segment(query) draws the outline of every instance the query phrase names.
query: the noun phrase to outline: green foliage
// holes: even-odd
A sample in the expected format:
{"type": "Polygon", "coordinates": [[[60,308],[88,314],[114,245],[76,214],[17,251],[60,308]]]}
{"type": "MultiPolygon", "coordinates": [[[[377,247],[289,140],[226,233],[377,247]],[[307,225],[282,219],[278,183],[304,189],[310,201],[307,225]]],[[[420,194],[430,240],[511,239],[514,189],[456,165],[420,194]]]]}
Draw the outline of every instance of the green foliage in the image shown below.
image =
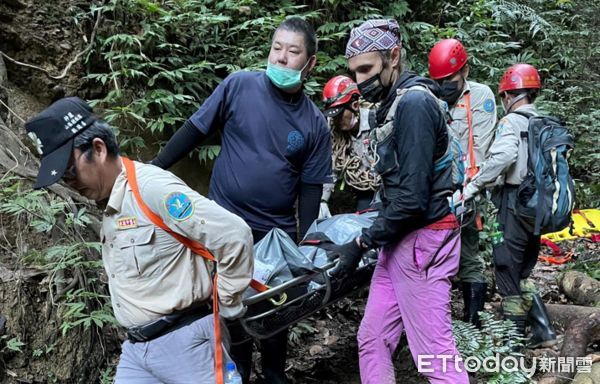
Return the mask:
{"type": "MultiPolygon", "coordinates": [[[[600,281],[600,257],[596,256],[588,259],[579,259],[566,265],[565,269],[561,271],[561,279],[563,274],[569,271],[578,271],[586,274],[592,278],[600,281]]],[[[582,252],[576,249],[576,254],[581,254],[582,252]]]]}
{"type": "Polygon", "coordinates": [[[10,351],[17,352],[21,353],[22,352],[22,348],[20,348],[26,345],[26,344],[22,342],[17,338],[15,337],[8,339],[9,335],[4,335],[0,337],[1,340],[5,341],[5,345],[3,347],[0,352],[5,352],[10,351]]]}
{"type": "MultiPolygon", "coordinates": [[[[459,321],[453,322],[453,332],[458,349],[464,361],[470,358],[475,358],[482,363],[485,358],[491,358],[498,355],[501,359],[508,356],[512,356],[518,359],[524,355],[514,352],[512,348],[522,346],[524,339],[519,336],[514,324],[510,321],[497,320],[490,314],[485,312],[481,312],[480,317],[482,322],[482,326],[481,330],[476,329],[472,324],[459,321]]],[[[486,383],[505,384],[510,384],[529,383],[530,381],[523,371],[511,372],[502,371],[498,372],[494,372],[488,369],[483,365],[477,374],[478,378],[486,383]]]]}
{"type": "MultiPolygon", "coordinates": [[[[80,325],[88,329],[92,324],[100,328],[107,324],[116,324],[108,295],[102,293],[105,289],[96,277],[102,269],[102,263],[98,256],[101,248],[100,243],[85,241],[82,232],[91,220],[85,207],[73,212],[72,206],[58,197],[43,190],[31,190],[23,187],[18,179],[8,177],[0,180],[0,212],[12,216],[17,220],[27,223],[35,232],[55,235],[60,239],[50,246],[29,250],[28,254],[22,256],[21,262],[35,265],[48,271],[57,294],[55,305],[57,305],[63,321],[59,328],[64,336],[71,329],[80,325]]],[[[34,349],[33,356],[40,357],[43,351],[34,349]]],[[[46,354],[52,350],[46,349],[46,354]]]]}
{"type": "Polygon", "coordinates": [[[114,371],[114,367],[110,366],[109,366],[101,372],[100,380],[100,384],[112,384],[115,372],[114,371]]]}
{"type": "Polygon", "coordinates": [[[318,332],[318,330],[311,325],[308,321],[300,321],[293,326],[290,330],[288,337],[288,343],[294,346],[301,344],[302,340],[305,335],[310,335],[318,332]]]}
{"type": "Polygon", "coordinates": [[[54,351],[56,342],[49,345],[44,345],[44,347],[33,350],[32,355],[33,358],[40,358],[43,356],[48,356],[54,351]]]}
{"type": "Polygon", "coordinates": [[[65,310],[62,316],[63,321],[60,327],[63,337],[67,334],[69,330],[80,325],[87,329],[92,325],[101,328],[108,324],[117,324],[110,305],[110,296],[102,295],[80,289],[73,291],[67,293],[67,301],[65,305],[65,310]],[[91,311],[86,303],[91,299],[104,303],[102,307],[91,311]]]}
{"type": "MultiPolygon", "coordinates": [[[[206,99],[222,79],[234,71],[262,69],[268,55],[271,37],[277,25],[288,15],[301,14],[315,25],[319,39],[318,63],[304,89],[319,104],[321,87],[331,76],[347,72],[344,50],[350,29],[366,19],[374,17],[394,17],[400,22],[407,67],[427,75],[427,53],[439,38],[456,37],[463,41],[470,55],[470,78],[487,84],[495,89],[500,76],[508,66],[517,62],[528,62],[538,68],[545,82],[541,107],[564,118],[572,128],[576,138],[576,148],[571,160],[574,173],[579,182],[578,204],[583,207],[600,206],[600,192],[598,151],[600,132],[599,113],[593,102],[600,97],[599,79],[600,45],[586,43],[600,39],[600,33],[594,22],[598,7],[591,1],[550,1],[463,0],[455,2],[425,1],[417,3],[405,1],[387,2],[382,1],[356,2],[349,0],[322,0],[300,4],[286,0],[271,2],[255,0],[213,2],[209,0],[162,1],[110,0],[105,5],[93,7],[89,19],[102,12],[104,18],[90,62],[100,62],[88,76],[89,81],[103,85],[105,94],[97,103],[105,109],[105,117],[118,128],[122,147],[127,151],[136,152],[165,139],[206,99]]],[[[203,149],[196,156],[203,163],[217,155],[212,149],[203,149]]]]}

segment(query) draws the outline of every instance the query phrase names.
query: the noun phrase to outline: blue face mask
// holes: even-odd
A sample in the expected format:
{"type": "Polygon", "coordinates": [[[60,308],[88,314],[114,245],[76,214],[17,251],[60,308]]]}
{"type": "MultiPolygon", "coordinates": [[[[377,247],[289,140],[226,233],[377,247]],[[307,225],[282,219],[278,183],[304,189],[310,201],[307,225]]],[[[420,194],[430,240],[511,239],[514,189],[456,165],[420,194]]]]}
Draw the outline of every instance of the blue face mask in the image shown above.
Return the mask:
{"type": "Polygon", "coordinates": [[[267,67],[266,74],[273,84],[277,87],[283,90],[291,89],[301,85],[302,81],[302,72],[306,67],[310,61],[309,59],[302,69],[298,70],[293,69],[279,66],[268,62],[267,67]]]}

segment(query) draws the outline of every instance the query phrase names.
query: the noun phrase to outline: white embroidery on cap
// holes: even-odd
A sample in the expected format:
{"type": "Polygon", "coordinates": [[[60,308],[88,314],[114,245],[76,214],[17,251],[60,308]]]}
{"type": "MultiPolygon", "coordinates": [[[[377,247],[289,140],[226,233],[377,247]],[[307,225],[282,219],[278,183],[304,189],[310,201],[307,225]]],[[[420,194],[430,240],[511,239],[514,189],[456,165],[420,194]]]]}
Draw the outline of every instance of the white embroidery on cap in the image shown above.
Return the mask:
{"type": "Polygon", "coordinates": [[[68,112],[63,118],[66,123],[64,127],[66,130],[70,130],[74,134],[76,133],[83,128],[84,128],[85,124],[82,122],[83,118],[84,117],[80,114],[74,115],[72,114],[74,113],[68,112]]]}

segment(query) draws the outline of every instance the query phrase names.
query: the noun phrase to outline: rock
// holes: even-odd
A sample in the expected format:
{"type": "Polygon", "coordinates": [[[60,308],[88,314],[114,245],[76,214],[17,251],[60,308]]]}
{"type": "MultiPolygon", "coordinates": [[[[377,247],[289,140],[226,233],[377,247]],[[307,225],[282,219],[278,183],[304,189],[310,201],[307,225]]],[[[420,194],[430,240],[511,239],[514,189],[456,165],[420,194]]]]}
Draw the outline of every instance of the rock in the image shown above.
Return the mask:
{"type": "Polygon", "coordinates": [[[312,346],[309,349],[309,353],[312,357],[313,356],[322,352],[323,352],[323,347],[317,344],[312,346]]]}
{"type": "Polygon", "coordinates": [[[600,362],[596,362],[592,366],[591,372],[587,373],[578,373],[575,377],[572,384],[593,384],[600,383],[600,362]]]}

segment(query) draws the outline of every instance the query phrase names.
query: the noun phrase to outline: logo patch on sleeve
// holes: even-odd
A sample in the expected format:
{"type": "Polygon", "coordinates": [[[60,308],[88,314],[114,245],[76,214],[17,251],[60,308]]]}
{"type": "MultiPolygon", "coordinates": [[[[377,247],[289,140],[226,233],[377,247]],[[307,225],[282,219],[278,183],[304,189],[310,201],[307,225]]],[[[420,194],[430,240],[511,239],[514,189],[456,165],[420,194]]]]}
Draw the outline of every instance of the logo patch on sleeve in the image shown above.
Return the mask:
{"type": "Polygon", "coordinates": [[[122,230],[134,228],[137,228],[138,224],[137,219],[136,217],[124,217],[117,219],[117,228],[118,230],[122,230]]]}
{"type": "Polygon", "coordinates": [[[495,108],[495,104],[493,100],[491,99],[486,99],[483,105],[484,111],[491,113],[493,112],[495,108]]]}
{"type": "Polygon", "coordinates": [[[501,135],[505,128],[506,118],[502,118],[499,122],[497,127],[495,137],[497,138],[501,135]]]}
{"type": "Polygon", "coordinates": [[[165,202],[165,206],[170,217],[176,220],[181,221],[189,219],[192,215],[194,211],[194,206],[192,202],[189,197],[185,194],[181,192],[172,192],[166,197],[165,202]]]}

